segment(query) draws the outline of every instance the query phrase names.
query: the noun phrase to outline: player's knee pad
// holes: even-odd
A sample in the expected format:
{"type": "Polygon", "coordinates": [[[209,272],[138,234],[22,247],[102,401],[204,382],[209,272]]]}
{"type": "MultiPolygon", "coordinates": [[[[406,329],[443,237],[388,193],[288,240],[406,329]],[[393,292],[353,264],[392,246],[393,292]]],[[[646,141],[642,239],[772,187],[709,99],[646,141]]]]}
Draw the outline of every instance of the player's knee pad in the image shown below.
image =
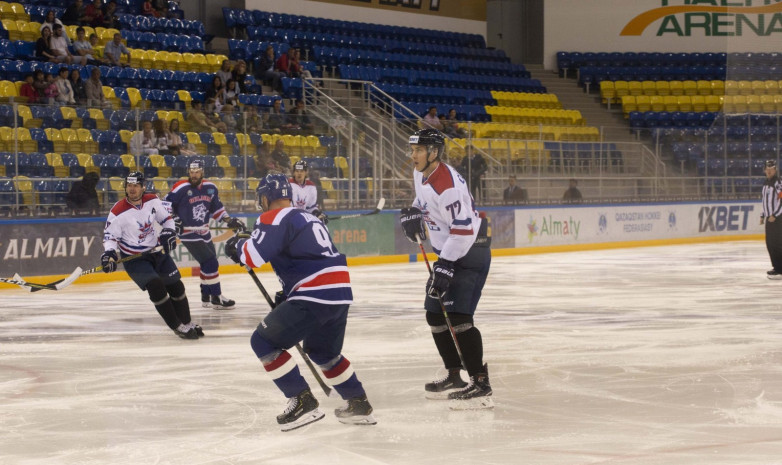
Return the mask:
{"type": "Polygon", "coordinates": [[[186,298],[185,287],[181,280],[166,286],[166,290],[173,300],[177,301],[182,300],[186,298]]]}
{"type": "Polygon", "coordinates": [[[275,347],[261,335],[258,331],[254,331],[251,337],[250,343],[252,348],[256,355],[265,366],[277,358],[283,351],[276,347],[275,347]]]}
{"type": "Polygon", "coordinates": [[[468,314],[456,313],[449,313],[450,319],[456,335],[467,331],[474,327],[473,316],[468,314]]]}
{"type": "Polygon", "coordinates": [[[309,355],[312,361],[316,363],[320,367],[323,372],[329,370],[335,366],[343,359],[342,355],[333,356],[325,356],[321,354],[315,353],[310,353],[309,355]]]}
{"type": "Polygon", "coordinates": [[[149,295],[150,299],[155,305],[159,305],[165,302],[169,297],[166,287],[163,282],[160,278],[155,278],[146,284],[146,289],[149,295]]]}
{"type": "Polygon", "coordinates": [[[442,313],[438,313],[426,311],[426,319],[431,329],[432,333],[436,334],[448,331],[446,321],[442,313]]]}

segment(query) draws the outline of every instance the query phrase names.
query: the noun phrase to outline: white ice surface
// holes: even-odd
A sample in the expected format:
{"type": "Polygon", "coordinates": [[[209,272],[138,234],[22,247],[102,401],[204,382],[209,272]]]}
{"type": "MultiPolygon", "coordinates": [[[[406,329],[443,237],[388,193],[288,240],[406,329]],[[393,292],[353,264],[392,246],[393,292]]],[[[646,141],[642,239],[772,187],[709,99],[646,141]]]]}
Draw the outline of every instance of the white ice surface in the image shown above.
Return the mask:
{"type": "MultiPolygon", "coordinates": [[[[281,434],[274,419],[286,404],[249,347],[249,336],[268,308],[247,274],[223,275],[224,294],[239,302],[235,310],[221,311],[200,308],[197,279],[185,279],[195,318],[207,335],[199,341],[182,341],[166,328],[145,295],[130,282],[76,285],[59,292],[0,291],[0,464],[26,465],[249,464],[450,464],[625,464],[782,465],[782,282],[767,280],[768,259],[763,242],[745,242],[495,258],[476,319],[483,336],[496,407],[493,411],[454,412],[445,401],[427,401],[422,386],[442,371],[421,307],[426,271],[423,263],[352,268],[356,304],[352,306],[344,350],[366,388],[379,425],[349,426],[338,423],[332,413],[342,400],[325,397],[313,381],[309,382],[327,414],[326,419],[299,430],[281,434]]],[[[258,274],[270,293],[279,289],[274,275],[258,274]]]]}

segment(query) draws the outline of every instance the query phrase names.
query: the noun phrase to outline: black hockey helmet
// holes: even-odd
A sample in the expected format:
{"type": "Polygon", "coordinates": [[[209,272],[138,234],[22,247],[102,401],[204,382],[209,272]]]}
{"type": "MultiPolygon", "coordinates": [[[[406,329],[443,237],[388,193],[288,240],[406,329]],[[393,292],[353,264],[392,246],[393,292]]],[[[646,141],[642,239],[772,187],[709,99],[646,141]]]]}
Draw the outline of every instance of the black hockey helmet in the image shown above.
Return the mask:
{"type": "Polygon", "coordinates": [[[776,160],[770,159],[765,161],[765,167],[776,168],[777,164],[776,160]]]}
{"type": "Polygon", "coordinates": [[[434,149],[436,149],[438,158],[444,154],[445,138],[443,134],[438,130],[431,128],[424,129],[421,129],[413,133],[409,138],[409,145],[422,145],[427,147],[430,152],[434,149]]]}
{"type": "Polygon", "coordinates": [[[307,161],[303,160],[298,160],[293,166],[293,171],[299,170],[306,171],[308,170],[308,165],[307,161]]]}
{"type": "Polygon", "coordinates": [[[143,172],[137,171],[131,171],[125,178],[125,188],[129,184],[139,184],[144,186],[145,178],[143,172]]]}

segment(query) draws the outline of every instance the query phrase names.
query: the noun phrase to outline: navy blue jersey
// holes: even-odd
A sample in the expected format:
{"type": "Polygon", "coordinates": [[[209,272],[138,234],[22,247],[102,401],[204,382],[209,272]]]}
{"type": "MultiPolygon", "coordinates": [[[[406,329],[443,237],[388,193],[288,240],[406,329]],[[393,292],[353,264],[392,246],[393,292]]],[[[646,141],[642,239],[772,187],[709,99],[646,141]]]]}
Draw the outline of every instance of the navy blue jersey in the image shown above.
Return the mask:
{"type": "Polygon", "coordinates": [[[287,207],[263,213],[256,222],[251,238],[238,244],[238,252],[242,263],[254,268],[269,262],[278,276],[288,300],[305,300],[325,304],[351,304],[353,297],[345,255],[338,252],[324,224],[314,216],[299,208],[287,207]]]}
{"type": "Polygon", "coordinates": [[[171,213],[181,219],[184,231],[180,237],[181,241],[211,241],[211,235],[208,229],[209,218],[219,220],[228,215],[219,198],[218,190],[215,184],[205,179],[198,187],[194,187],[186,180],[181,180],[175,184],[170,192],[166,195],[165,200],[171,204],[171,213]],[[188,228],[201,228],[196,230],[188,230],[188,228]]]}

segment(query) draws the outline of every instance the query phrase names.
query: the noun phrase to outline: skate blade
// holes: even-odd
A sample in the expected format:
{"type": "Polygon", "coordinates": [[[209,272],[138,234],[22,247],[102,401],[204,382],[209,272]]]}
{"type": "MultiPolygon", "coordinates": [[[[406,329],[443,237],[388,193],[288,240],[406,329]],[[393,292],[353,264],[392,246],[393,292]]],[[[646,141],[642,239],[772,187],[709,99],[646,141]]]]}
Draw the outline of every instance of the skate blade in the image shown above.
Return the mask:
{"type": "Polygon", "coordinates": [[[782,280],[782,275],[767,275],[767,278],[770,280],[782,280]]]}
{"type": "Polygon", "coordinates": [[[212,304],[209,302],[202,302],[202,307],[205,308],[212,308],[212,304]]]}
{"type": "Polygon", "coordinates": [[[460,411],[467,410],[478,410],[493,409],[494,405],[493,398],[488,396],[478,397],[470,399],[458,400],[451,400],[449,407],[452,410],[460,411]]]}
{"type": "Polygon", "coordinates": [[[458,392],[461,388],[457,389],[452,389],[444,391],[437,392],[425,391],[425,398],[431,400],[448,400],[449,393],[458,392]]]}
{"type": "Polygon", "coordinates": [[[342,418],[337,417],[339,421],[344,424],[359,425],[373,425],[377,424],[377,422],[371,413],[370,415],[360,416],[354,416],[342,418]]]}
{"type": "Polygon", "coordinates": [[[301,417],[295,421],[285,424],[280,425],[281,432],[285,432],[300,428],[309,424],[317,421],[323,419],[325,415],[320,409],[316,408],[301,417]]]}

